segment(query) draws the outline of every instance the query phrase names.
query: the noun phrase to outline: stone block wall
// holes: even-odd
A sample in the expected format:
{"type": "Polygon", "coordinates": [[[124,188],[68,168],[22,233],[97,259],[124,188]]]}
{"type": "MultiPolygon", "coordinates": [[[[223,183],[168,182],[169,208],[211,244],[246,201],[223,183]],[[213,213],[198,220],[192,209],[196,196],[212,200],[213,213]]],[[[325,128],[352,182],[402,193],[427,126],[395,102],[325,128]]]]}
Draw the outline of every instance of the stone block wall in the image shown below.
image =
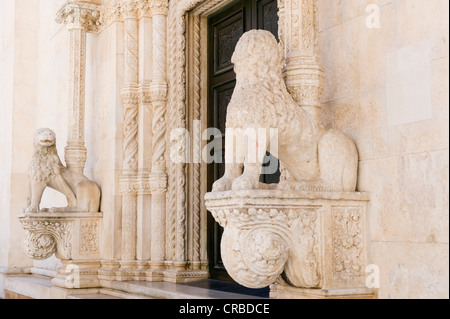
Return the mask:
{"type": "Polygon", "coordinates": [[[355,140],[360,154],[360,165],[358,190],[370,192],[371,200],[369,207],[372,262],[379,266],[381,279],[379,298],[449,298],[448,255],[449,208],[448,195],[449,164],[448,51],[448,2],[440,0],[388,0],[366,1],[340,0],[333,1],[321,0],[319,7],[321,57],[326,71],[326,86],[323,98],[323,117],[328,125],[341,129],[355,140]],[[379,27],[374,27],[372,17],[379,11],[379,27]]]}

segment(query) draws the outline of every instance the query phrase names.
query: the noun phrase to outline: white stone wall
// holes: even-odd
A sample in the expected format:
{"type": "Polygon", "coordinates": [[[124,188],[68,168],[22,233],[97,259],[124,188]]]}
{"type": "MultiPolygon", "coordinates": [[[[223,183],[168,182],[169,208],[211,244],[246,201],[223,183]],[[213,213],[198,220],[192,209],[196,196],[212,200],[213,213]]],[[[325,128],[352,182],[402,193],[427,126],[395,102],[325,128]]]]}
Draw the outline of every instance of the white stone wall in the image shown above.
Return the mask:
{"type": "Polygon", "coordinates": [[[2,208],[2,212],[0,215],[0,248],[0,262],[2,266],[6,266],[8,258],[9,236],[10,187],[11,164],[12,126],[12,105],[14,49],[14,0],[0,1],[0,28],[1,32],[0,37],[0,142],[0,176],[0,204],[2,208]]]}
{"type": "Polygon", "coordinates": [[[323,116],[326,122],[344,131],[356,141],[360,154],[360,166],[358,190],[371,192],[371,201],[369,206],[372,262],[380,267],[381,280],[379,294],[380,298],[448,298],[449,289],[448,254],[449,210],[448,197],[449,130],[448,85],[448,1],[440,0],[389,0],[345,0],[335,1],[321,0],[319,8],[321,53],[326,75],[323,116]],[[367,28],[366,21],[374,11],[365,12],[368,4],[378,4],[380,11],[380,28],[367,28]]]}
{"type": "Polygon", "coordinates": [[[85,125],[86,147],[88,151],[88,156],[86,164],[85,175],[97,182],[102,190],[101,210],[104,214],[103,220],[102,255],[104,259],[120,259],[121,217],[121,198],[118,181],[122,168],[122,133],[123,111],[120,96],[120,89],[122,85],[123,73],[123,24],[119,22],[110,25],[97,34],[88,34],[87,44],[86,95],[86,120],[85,125]]]}
{"type": "Polygon", "coordinates": [[[31,150],[28,143],[29,139],[27,132],[33,125],[33,116],[36,104],[37,61],[38,17],[38,0],[29,1],[21,0],[14,1],[8,0],[2,2],[0,7],[1,23],[0,68],[1,72],[0,107],[1,156],[0,165],[0,200],[2,207],[0,218],[0,237],[1,241],[0,256],[0,266],[10,269],[16,267],[25,267],[31,264],[30,260],[25,257],[22,247],[22,240],[23,232],[19,223],[17,217],[26,202],[26,173],[31,154],[31,150]]]}

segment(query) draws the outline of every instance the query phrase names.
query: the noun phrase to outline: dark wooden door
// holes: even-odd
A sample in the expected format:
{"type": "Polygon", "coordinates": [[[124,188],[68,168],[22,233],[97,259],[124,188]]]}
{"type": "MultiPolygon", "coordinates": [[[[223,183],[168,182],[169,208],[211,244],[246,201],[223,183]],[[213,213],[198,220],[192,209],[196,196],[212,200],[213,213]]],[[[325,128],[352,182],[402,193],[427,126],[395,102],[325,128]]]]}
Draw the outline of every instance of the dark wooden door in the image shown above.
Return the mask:
{"type": "MultiPolygon", "coordinates": [[[[236,77],[231,60],[236,44],[244,32],[254,29],[262,29],[270,31],[278,38],[278,15],[277,0],[235,0],[220,11],[208,17],[208,127],[218,128],[223,135],[222,146],[224,146],[225,127],[227,107],[232,95],[236,82],[236,77]]],[[[208,213],[208,249],[209,269],[211,278],[223,280],[231,280],[226,271],[221,260],[220,245],[223,229],[214,220],[212,216],[208,213]]],[[[213,154],[216,161],[208,166],[208,191],[211,191],[212,183],[224,175],[225,159],[224,147],[213,154]]],[[[279,172],[271,175],[261,175],[261,182],[268,183],[275,183],[279,181],[279,172]]]]}

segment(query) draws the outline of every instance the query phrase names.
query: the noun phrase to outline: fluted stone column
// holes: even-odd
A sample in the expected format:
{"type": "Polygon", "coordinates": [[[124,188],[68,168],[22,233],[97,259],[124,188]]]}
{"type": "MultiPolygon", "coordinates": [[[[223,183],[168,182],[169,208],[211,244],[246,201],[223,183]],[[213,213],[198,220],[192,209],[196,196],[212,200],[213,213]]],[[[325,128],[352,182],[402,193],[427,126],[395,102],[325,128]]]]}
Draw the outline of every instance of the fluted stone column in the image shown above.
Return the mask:
{"type": "Polygon", "coordinates": [[[137,6],[135,1],[127,0],[123,3],[124,31],[124,84],[121,90],[124,120],[123,125],[123,173],[120,180],[122,199],[122,260],[121,267],[126,269],[126,262],[136,260],[137,213],[137,195],[138,145],[138,108],[139,104],[138,75],[139,55],[137,6]]]}
{"type": "Polygon", "coordinates": [[[284,0],[278,1],[280,18],[279,27],[279,37],[285,51],[286,63],[284,74],[287,87],[296,102],[316,119],[317,123],[320,123],[321,99],[324,87],[324,71],[320,63],[318,43],[317,4],[318,0],[284,0]]]}
{"type": "Polygon", "coordinates": [[[65,151],[65,160],[68,168],[73,171],[82,174],[85,166],[87,151],[85,145],[84,133],[85,119],[85,85],[86,63],[86,32],[97,31],[97,26],[100,13],[97,5],[84,3],[75,1],[69,1],[58,11],[56,21],[59,23],[65,24],[70,33],[69,90],[69,117],[68,142],[65,151]]]}
{"type": "Polygon", "coordinates": [[[152,198],[152,210],[151,223],[152,227],[151,250],[151,260],[150,264],[152,269],[163,269],[165,258],[165,223],[167,182],[166,165],[166,123],[165,118],[167,106],[167,97],[168,91],[167,86],[166,63],[166,22],[168,11],[168,0],[156,0],[151,2],[151,9],[153,25],[153,79],[150,88],[150,93],[153,110],[153,116],[152,129],[153,133],[152,148],[152,169],[150,178],[152,198]]]}

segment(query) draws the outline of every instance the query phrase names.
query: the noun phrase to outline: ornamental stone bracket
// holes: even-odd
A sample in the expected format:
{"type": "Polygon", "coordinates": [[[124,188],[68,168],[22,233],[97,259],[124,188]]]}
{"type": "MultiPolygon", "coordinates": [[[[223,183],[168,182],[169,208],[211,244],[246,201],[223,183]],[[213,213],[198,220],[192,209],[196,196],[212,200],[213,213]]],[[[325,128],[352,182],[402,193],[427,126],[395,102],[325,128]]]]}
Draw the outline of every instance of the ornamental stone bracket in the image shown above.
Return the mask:
{"type": "Polygon", "coordinates": [[[299,298],[322,297],[339,296],[365,298],[373,298],[373,291],[365,286],[366,278],[365,269],[368,264],[368,255],[366,222],[369,197],[367,193],[314,192],[269,190],[216,191],[205,195],[205,204],[215,219],[224,229],[221,245],[221,252],[224,265],[231,277],[240,284],[250,288],[261,288],[271,285],[271,298],[299,298]]]}
{"type": "Polygon", "coordinates": [[[96,267],[91,263],[99,263],[100,257],[100,237],[103,213],[67,212],[48,212],[42,211],[38,213],[23,213],[18,217],[26,234],[23,244],[26,254],[31,258],[35,260],[44,260],[54,255],[60,259],[63,265],[58,271],[57,277],[52,281],[55,286],[67,288],[79,288],[98,287],[99,283],[97,278],[96,267]]]}

